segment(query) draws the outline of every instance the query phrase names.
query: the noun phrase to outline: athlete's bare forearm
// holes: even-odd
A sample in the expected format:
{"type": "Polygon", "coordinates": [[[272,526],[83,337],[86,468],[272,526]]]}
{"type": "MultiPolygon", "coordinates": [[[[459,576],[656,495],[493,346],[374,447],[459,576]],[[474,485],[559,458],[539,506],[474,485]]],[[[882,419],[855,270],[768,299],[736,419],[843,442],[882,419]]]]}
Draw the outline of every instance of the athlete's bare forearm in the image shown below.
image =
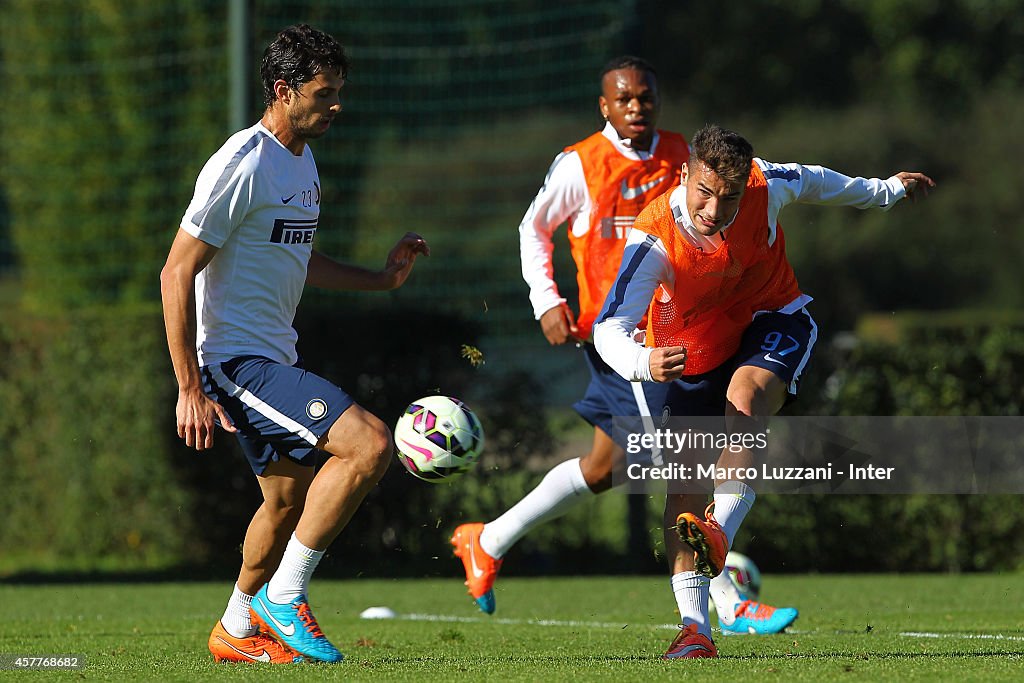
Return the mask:
{"type": "Polygon", "coordinates": [[[335,261],[313,249],[307,268],[306,284],[329,289],[342,290],[380,291],[396,289],[404,284],[418,255],[429,255],[429,246],[421,236],[411,232],[405,234],[389,252],[384,268],[378,271],[335,261]]]}
{"type": "Polygon", "coordinates": [[[173,368],[179,387],[176,409],[177,433],[189,446],[201,450],[212,447],[216,421],[227,431],[235,431],[230,419],[221,406],[210,399],[204,394],[196,349],[195,278],[211,261],[218,250],[179,229],[160,277],[162,302],[166,335],[173,368]]]}
{"type": "Polygon", "coordinates": [[[179,231],[160,276],[162,307],[168,346],[173,368],[180,390],[202,390],[196,350],[195,277],[208,264],[215,250],[207,256],[199,241],[179,231]]]}

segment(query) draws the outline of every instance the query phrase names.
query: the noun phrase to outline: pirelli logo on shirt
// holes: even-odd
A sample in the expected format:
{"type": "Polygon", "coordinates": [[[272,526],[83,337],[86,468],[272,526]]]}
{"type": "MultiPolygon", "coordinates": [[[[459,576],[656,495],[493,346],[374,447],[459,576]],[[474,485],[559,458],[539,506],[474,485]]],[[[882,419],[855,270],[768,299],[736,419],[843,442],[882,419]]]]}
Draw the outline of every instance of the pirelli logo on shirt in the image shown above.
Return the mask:
{"type": "Polygon", "coordinates": [[[297,220],[291,219],[275,219],[270,239],[270,243],[287,244],[312,244],[318,224],[318,219],[297,220]]]}

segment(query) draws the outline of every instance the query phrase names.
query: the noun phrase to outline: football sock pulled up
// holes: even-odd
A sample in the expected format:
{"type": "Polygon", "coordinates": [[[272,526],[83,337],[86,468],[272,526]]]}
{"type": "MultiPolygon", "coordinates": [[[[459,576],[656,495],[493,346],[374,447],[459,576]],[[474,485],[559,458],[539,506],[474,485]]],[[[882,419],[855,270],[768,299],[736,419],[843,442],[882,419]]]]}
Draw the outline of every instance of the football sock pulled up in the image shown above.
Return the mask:
{"type": "Polygon", "coordinates": [[[697,624],[698,632],[710,638],[711,630],[708,612],[709,588],[710,580],[694,571],[684,571],[671,576],[671,585],[681,617],[681,622],[684,627],[692,623],[697,624]]]}
{"type": "Polygon", "coordinates": [[[727,570],[726,570],[710,581],[710,596],[714,603],[719,621],[726,625],[730,625],[734,622],[736,609],[742,601],[741,597],[727,570]]]}
{"type": "Polygon", "coordinates": [[[736,534],[743,520],[753,505],[756,496],[753,490],[743,482],[737,481],[726,481],[716,487],[714,494],[715,506],[713,510],[713,516],[727,536],[728,547],[731,548],[736,534]]]}
{"type": "Polygon", "coordinates": [[[287,546],[280,565],[268,584],[267,595],[274,603],[285,604],[292,602],[298,596],[308,596],[308,588],[310,579],[325,551],[318,551],[307,547],[301,543],[293,533],[287,546]]]}
{"type": "Polygon", "coordinates": [[[246,638],[256,634],[257,629],[252,623],[250,615],[250,607],[253,597],[242,592],[236,583],[221,621],[222,627],[232,636],[239,638],[246,638]]]}
{"type": "Polygon", "coordinates": [[[552,468],[536,488],[497,519],[486,524],[480,538],[480,546],[492,557],[499,559],[528,531],[538,525],[562,515],[578,503],[595,495],[588,487],[582,473],[579,457],[562,463],[552,468]]]}

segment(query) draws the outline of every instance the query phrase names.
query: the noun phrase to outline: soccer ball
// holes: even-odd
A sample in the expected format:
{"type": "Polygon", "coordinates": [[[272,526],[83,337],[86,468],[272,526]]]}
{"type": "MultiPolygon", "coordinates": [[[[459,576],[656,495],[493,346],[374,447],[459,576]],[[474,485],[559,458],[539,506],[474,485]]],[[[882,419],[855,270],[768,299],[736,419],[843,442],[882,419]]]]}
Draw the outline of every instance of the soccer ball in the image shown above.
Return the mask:
{"type": "Polygon", "coordinates": [[[461,474],[473,466],[483,449],[484,437],[480,422],[471,409],[459,399],[443,396],[427,396],[411,403],[396,424],[394,435],[398,459],[411,474],[426,481],[437,482],[461,474]]]}
{"type": "Polygon", "coordinates": [[[758,600],[762,582],[761,573],[753,561],[746,556],[737,552],[730,551],[727,556],[724,570],[727,574],[743,600],[758,600]]]}

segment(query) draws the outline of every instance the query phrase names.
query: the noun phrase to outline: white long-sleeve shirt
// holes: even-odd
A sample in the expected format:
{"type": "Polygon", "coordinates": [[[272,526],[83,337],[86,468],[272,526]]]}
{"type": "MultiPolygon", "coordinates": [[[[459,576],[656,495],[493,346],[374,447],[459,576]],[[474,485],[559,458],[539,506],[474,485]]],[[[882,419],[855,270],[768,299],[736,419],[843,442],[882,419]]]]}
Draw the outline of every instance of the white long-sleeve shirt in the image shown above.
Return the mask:
{"type": "MultiPolygon", "coordinates": [[[[622,264],[612,289],[616,296],[609,296],[595,326],[594,337],[596,348],[606,363],[628,381],[653,381],[650,366],[651,349],[633,340],[634,331],[645,313],[659,284],[673,292],[675,282],[674,269],[665,248],[658,237],[633,229],[627,237],[622,264]]],[[[779,213],[788,204],[797,203],[889,209],[907,194],[901,180],[895,176],[886,179],[850,177],[820,166],[807,166],[794,163],[778,164],[754,158],[766,178],[769,199],[765,227],[769,232],[769,244],[774,243],[779,213]]],[[[682,185],[674,190],[669,199],[678,228],[689,242],[707,252],[713,252],[720,246],[729,226],[710,237],[701,236],[693,226],[686,208],[686,187],[682,185]]],[[[798,310],[811,301],[811,297],[802,295],[781,310],[786,313],[798,310]]]]}
{"type": "MultiPolygon", "coordinates": [[[[574,230],[589,230],[592,203],[579,154],[574,151],[560,153],[551,164],[544,182],[519,225],[522,274],[530,289],[529,295],[535,318],[539,320],[548,310],[565,303],[566,299],[560,295],[554,277],[552,260],[554,231],[571,218],[574,230]]],[[[647,159],[656,152],[659,136],[655,133],[649,152],[631,149],[628,140],[621,140],[609,122],[601,132],[625,158],[639,161],[647,159]]]]}

